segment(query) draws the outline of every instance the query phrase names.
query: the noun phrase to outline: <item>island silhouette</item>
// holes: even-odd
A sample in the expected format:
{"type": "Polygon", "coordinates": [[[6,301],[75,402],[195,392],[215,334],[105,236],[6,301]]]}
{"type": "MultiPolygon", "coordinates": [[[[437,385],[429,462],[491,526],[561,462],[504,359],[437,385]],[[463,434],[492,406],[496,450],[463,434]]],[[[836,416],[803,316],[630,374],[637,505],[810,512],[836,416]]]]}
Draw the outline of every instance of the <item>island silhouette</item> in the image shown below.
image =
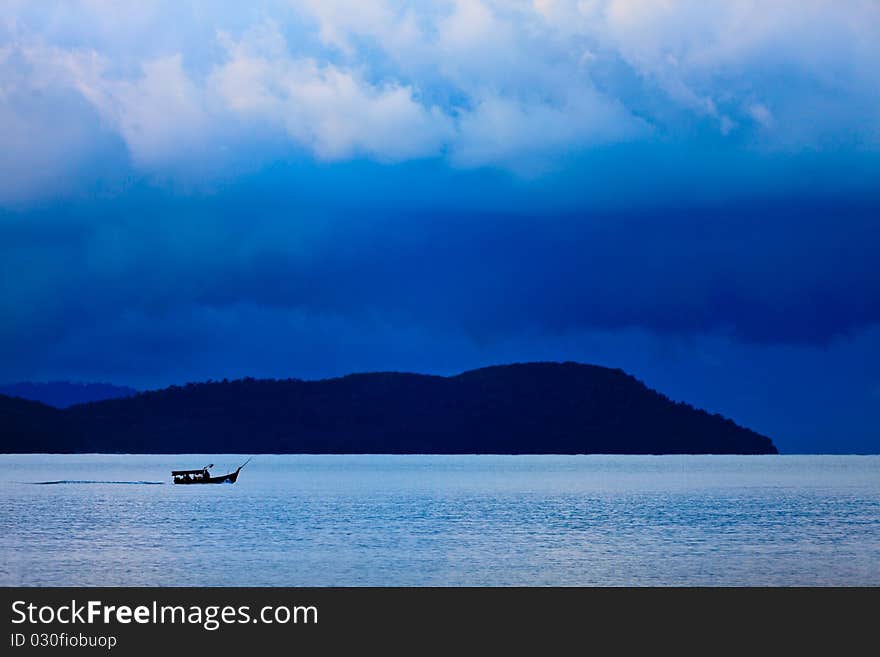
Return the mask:
{"type": "Polygon", "coordinates": [[[195,383],[61,408],[0,394],[0,453],[235,453],[532,454],[778,454],[771,439],[723,417],[672,400],[619,369],[569,362],[539,362],[485,367],[449,377],[395,372],[366,373],[321,380],[240,379],[195,383]]]}
{"type": "Polygon", "coordinates": [[[137,394],[137,390],[132,388],[104,383],[95,383],[60,381],[48,382],[22,382],[7,384],[0,384],[0,395],[22,398],[41,402],[57,408],[64,408],[77,404],[122,397],[137,394]]]}

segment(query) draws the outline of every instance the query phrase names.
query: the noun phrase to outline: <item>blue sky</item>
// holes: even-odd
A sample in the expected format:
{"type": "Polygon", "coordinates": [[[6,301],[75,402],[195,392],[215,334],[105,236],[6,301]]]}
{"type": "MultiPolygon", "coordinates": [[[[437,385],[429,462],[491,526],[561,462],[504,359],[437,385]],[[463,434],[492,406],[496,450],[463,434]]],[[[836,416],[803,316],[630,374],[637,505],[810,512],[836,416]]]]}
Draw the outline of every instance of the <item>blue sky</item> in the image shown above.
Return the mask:
{"type": "Polygon", "coordinates": [[[0,15],[0,380],[100,380],[143,387],[234,376],[321,377],[362,370],[392,369],[448,373],[499,362],[566,359],[620,366],[669,395],[721,413],[773,437],[784,451],[880,451],[880,271],[876,264],[880,243],[880,6],[873,2],[536,1],[532,2],[254,2],[238,8],[203,2],[141,2],[134,8],[103,0],[36,3],[11,0],[0,15]]]}

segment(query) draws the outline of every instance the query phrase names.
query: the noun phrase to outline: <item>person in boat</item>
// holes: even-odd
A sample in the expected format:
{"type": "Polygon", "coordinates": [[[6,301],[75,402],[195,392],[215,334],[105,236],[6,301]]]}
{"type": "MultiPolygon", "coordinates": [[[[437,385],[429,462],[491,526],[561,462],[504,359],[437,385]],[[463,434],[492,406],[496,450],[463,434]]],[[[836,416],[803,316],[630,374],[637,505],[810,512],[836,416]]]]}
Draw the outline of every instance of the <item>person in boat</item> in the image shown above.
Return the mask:
{"type": "Polygon", "coordinates": [[[207,481],[210,477],[207,466],[202,471],[201,475],[203,480],[207,481]]]}

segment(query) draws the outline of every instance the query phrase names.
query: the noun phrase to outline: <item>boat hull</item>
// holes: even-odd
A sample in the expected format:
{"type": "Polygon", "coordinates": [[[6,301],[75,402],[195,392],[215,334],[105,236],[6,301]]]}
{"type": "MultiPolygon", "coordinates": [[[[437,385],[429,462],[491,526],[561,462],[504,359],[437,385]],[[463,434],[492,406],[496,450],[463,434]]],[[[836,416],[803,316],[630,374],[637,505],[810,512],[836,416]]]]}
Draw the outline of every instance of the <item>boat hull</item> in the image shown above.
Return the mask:
{"type": "Polygon", "coordinates": [[[182,479],[174,479],[173,483],[177,485],[213,484],[225,484],[223,483],[233,484],[236,482],[239,471],[237,471],[220,476],[206,478],[194,478],[190,480],[182,479]]]}

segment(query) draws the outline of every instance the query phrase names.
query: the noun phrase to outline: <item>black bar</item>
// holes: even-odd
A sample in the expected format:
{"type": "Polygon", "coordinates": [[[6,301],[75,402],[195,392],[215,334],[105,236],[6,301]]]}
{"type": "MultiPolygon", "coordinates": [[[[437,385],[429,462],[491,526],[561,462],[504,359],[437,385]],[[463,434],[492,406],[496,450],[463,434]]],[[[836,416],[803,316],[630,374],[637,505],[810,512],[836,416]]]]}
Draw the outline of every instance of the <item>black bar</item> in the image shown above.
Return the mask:
{"type": "Polygon", "coordinates": [[[746,589],[440,588],[3,588],[4,654],[71,650],[91,641],[103,644],[85,650],[122,655],[156,651],[165,654],[240,654],[255,650],[275,655],[278,647],[329,654],[356,648],[413,654],[437,651],[471,654],[476,649],[531,651],[540,654],[607,652],[606,645],[616,652],[692,649],[706,654],[721,651],[763,652],[768,649],[824,648],[837,654],[857,654],[860,641],[872,641],[879,589],[746,589]],[[66,621],[73,600],[86,620],[88,601],[101,601],[94,623],[12,623],[28,613],[28,603],[47,620],[60,609],[66,621]],[[145,616],[162,607],[183,607],[189,615],[189,621],[157,623],[145,616]],[[251,616],[263,614],[269,622],[243,621],[237,610],[231,623],[219,622],[222,607],[238,609],[246,605],[251,616]],[[118,607],[147,607],[140,617],[145,623],[118,622],[118,607]],[[285,623],[282,607],[299,615],[285,623]],[[207,617],[218,621],[216,629],[207,617]]]}

